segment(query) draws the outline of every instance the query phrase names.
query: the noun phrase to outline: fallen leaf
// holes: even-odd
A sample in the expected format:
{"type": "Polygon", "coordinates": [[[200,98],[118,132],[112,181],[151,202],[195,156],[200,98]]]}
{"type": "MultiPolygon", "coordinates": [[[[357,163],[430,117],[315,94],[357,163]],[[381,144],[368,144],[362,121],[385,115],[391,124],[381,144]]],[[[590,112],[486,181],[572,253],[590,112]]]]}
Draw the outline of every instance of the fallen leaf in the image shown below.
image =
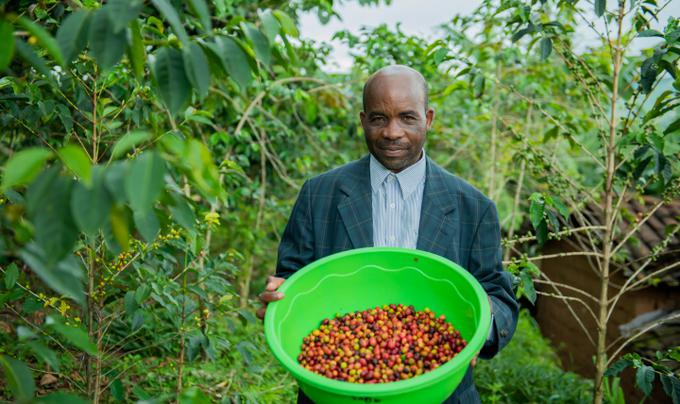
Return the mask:
{"type": "Polygon", "coordinates": [[[50,373],[45,373],[40,380],[40,386],[45,386],[56,383],[59,380],[54,375],[50,373]]]}

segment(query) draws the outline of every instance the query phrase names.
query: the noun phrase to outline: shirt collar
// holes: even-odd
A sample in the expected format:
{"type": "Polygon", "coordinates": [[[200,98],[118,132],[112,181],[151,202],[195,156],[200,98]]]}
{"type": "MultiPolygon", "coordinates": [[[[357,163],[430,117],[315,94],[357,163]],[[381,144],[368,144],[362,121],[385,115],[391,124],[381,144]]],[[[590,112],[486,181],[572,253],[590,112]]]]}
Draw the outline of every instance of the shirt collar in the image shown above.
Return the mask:
{"type": "Polygon", "coordinates": [[[425,151],[423,148],[420,160],[400,172],[395,174],[384,166],[370,153],[370,176],[372,189],[375,193],[390,174],[394,175],[397,179],[401,189],[404,200],[409,197],[411,193],[415,191],[420,183],[424,180],[426,171],[426,164],[425,151]]]}

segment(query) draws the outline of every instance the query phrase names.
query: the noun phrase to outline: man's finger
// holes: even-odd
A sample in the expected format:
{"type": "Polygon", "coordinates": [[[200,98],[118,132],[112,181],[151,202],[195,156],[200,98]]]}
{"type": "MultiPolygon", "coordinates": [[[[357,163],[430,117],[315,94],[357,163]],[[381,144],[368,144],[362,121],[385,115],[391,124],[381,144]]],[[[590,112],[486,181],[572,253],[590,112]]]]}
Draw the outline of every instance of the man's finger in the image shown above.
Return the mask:
{"type": "Polygon", "coordinates": [[[283,299],[284,295],[283,293],[274,291],[264,291],[266,292],[262,292],[259,296],[260,301],[265,302],[270,302],[277,301],[283,299]]]}
{"type": "Polygon", "coordinates": [[[273,276],[269,276],[267,279],[267,283],[265,289],[269,291],[273,291],[277,289],[278,289],[285,280],[284,278],[281,278],[273,276]]]}
{"type": "Polygon", "coordinates": [[[264,307],[259,308],[256,312],[257,317],[261,319],[264,319],[266,311],[266,306],[264,307]]]}

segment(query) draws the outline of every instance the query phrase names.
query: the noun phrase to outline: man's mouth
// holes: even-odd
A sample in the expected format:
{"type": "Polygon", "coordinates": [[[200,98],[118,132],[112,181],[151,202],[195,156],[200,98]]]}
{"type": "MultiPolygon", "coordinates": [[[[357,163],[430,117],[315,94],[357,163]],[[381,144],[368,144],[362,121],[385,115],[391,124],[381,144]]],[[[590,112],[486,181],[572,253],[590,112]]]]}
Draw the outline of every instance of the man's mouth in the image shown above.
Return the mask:
{"type": "Polygon", "coordinates": [[[382,148],[383,153],[387,156],[397,156],[401,155],[405,153],[406,149],[402,148],[382,148]]]}

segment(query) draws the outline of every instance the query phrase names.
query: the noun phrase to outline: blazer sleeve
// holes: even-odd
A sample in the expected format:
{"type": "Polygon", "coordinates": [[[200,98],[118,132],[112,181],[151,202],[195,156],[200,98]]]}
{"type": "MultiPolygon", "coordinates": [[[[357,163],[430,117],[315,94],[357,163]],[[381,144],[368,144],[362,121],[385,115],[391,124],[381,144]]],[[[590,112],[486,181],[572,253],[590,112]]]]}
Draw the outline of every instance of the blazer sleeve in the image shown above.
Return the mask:
{"type": "Polygon", "coordinates": [[[282,237],[278,250],[278,256],[276,270],[276,276],[284,278],[287,278],[299,269],[314,261],[314,240],[312,218],[310,185],[308,180],[303,185],[296,201],[289,219],[284,231],[282,237]]]}
{"type": "Polygon", "coordinates": [[[482,215],[472,240],[468,269],[476,277],[491,299],[494,318],[491,335],[480,352],[480,358],[489,359],[496,355],[511,339],[517,325],[519,306],[512,288],[511,275],[503,269],[502,262],[501,235],[497,211],[494,203],[490,200],[482,215]]]}

